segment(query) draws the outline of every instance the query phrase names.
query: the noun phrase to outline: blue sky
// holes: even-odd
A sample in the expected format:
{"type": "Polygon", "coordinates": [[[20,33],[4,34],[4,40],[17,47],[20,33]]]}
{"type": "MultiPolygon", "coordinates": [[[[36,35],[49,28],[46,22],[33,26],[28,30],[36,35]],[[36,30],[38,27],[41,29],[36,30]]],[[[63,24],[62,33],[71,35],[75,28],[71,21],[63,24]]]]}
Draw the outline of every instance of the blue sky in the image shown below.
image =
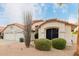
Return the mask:
{"type": "Polygon", "coordinates": [[[48,20],[46,19],[56,18],[60,19],[73,23],[77,22],[77,6],[78,8],[77,4],[74,3],[70,4],[66,3],[68,4],[64,3],[66,4],[62,4],[64,5],[60,7],[59,5],[54,3],[55,4],[51,3],[41,3],[33,4],[35,3],[31,4],[29,4],[29,5],[21,3],[23,4],[20,4],[16,3],[18,4],[13,4],[9,3],[11,4],[6,4],[0,3],[0,25],[7,25],[8,24],[17,22],[20,23],[23,21],[23,14],[22,13],[25,8],[27,9],[28,8],[33,8],[31,9],[33,13],[33,18],[34,20],[38,19],[36,20],[41,19],[48,20]]]}
{"type": "Polygon", "coordinates": [[[76,22],[77,14],[77,4],[65,4],[61,7],[56,4],[52,4],[48,3],[49,4],[42,4],[44,5],[40,4],[37,4],[36,7],[40,7],[41,9],[41,13],[40,13],[35,17],[45,19],[53,18],[57,18],[67,20],[70,18],[73,18],[76,22]]]}

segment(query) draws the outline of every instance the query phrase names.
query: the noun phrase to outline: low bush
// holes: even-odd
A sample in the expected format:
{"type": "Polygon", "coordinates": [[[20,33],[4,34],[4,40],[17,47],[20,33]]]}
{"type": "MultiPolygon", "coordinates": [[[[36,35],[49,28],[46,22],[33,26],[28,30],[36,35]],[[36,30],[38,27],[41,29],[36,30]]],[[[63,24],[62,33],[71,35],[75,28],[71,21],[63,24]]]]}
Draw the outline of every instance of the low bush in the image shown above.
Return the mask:
{"type": "Polygon", "coordinates": [[[37,39],[34,41],[35,47],[36,49],[44,51],[48,51],[51,50],[51,41],[47,39],[37,39]]]}
{"type": "Polygon", "coordinates": [[[22,38],[20,38],[20,42],[24,42],[24,39],[22,38]]]}
{"type": "Polygon", "coordinates": [[[52,47],[53,47],[60,50],[64,49],[66,46],[66,40],[62,38],[54,38],[56,39],[52,39],[52,47]]]}

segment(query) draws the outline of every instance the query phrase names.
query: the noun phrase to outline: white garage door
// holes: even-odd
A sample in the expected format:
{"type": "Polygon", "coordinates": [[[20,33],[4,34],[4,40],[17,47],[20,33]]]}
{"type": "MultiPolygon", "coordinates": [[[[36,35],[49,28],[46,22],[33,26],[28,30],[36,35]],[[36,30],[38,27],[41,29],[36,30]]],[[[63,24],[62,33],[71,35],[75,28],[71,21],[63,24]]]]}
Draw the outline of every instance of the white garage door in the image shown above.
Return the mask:
{"type": "Polygon", "coordinates": [[[5,34],[4,37],[5,40],[16,40],[16,34],[5,34]]]}
{"type": "Polygon", "coordinates": [[[4,40],[8,40],[19,41],[21,39],[19,38],[24,38],[24,35],[21,33],[16,33],[18,34],[13,33],[13,34],[8,33],[10,34],[5,34],[4,36],[4,40]]]}

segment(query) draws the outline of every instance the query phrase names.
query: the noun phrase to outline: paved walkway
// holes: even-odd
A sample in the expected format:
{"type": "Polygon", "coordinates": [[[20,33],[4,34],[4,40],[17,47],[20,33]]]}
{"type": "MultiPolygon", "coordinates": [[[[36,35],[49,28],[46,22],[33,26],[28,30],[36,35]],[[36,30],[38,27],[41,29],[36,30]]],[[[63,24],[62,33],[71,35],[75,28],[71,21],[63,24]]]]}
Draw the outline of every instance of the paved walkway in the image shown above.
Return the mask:
{"type": "Polygon", "coordinates": [[[63,50],[59,50],[52,48],[52,50],[50,51],[40,51],[36,49],[32,46],[29,47],[31,48],[26,48],[24,43],[20,43],[11,41],[0,41],[0,55],[5,56],[72,56],[73,55],[75,50],[75,46],[69,47],[67,47],[67,48],[63,50]]]}

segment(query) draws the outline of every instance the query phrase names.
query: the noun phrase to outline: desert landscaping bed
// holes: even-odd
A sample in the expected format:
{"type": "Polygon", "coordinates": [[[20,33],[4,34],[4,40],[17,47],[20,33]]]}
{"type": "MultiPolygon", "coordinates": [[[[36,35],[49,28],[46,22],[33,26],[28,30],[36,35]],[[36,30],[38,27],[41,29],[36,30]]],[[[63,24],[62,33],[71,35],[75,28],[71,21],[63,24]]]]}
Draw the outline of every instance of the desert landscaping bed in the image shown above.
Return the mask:
{"type": "Polygon", "coordinates": [[[11,41],[10,43],[10,41],[8,42],[4,41],[0,41],[0,55],[5,56],[72,56],[74,53],[75,49],[75,45],[69,47],[65,47],[67,48],[63,50],[59,50],[52,48],[52,50],[50,51],[40,51],[34,48],[35,47],[31,44],[30,48],[26,48],[24,43],[15,42],[11,41]]]}

